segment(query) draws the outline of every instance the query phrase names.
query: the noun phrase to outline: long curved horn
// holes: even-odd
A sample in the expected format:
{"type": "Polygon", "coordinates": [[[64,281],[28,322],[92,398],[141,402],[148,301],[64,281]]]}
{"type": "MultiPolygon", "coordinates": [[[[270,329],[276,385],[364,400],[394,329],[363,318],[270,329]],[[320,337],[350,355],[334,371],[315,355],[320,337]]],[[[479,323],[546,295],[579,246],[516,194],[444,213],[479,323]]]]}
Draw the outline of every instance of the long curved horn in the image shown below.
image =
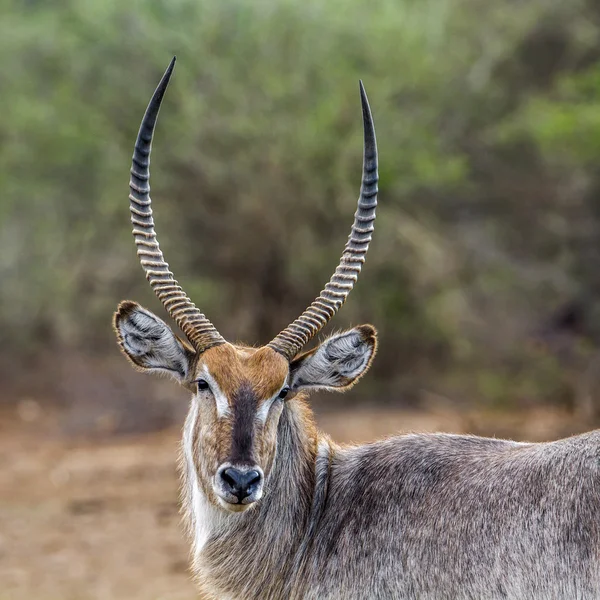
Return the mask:
{"type": "Polygon", "coordinates": [[[160,106],[174,68],[176,58],[174,57],[162,78],[151,99],[141,123],[134,150],[130,182],[130,207],[134,238],[141,264],[151,287],[168,312],[198,351],[202,351],[208,348],[226,342],[212,324],[191,301],[176,281],[159,247],[152,215],[149,181],[149,168],[152,138],[160,106]]]}
{"type": "Polygon", "coordinates": [[[290,360],[326,325],[344,303],[357,280],[371,240],[376,213],[377,197],[378,168],[376,139],[373,121],[367,97],[361,80],[360,86],[364,131],[363,173],[358,205],[350,235],[339,264],[330,280],[320,294],[303,313],[267,345],[280,353],[290,360]]]}

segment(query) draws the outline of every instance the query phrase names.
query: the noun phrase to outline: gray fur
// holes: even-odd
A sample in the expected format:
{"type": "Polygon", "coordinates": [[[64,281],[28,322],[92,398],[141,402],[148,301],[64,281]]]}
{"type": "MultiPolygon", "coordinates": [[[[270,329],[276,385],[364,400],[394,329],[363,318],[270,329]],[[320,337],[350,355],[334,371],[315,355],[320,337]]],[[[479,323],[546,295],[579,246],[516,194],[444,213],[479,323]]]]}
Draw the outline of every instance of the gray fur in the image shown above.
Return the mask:
{"type": "MultiPolygon", "coordinates": [[[[194,566],[202,592],[213,598],[333,600],[592,600],[600,597],[600,431],[554,442],[535,444],[444,434],[405,435],[363,446],[339,447],[321,433],[315,441],[306,422],[306,407],[302,400],[292,399],[286,405],[279,424],[277,459],[265,486],[265,497],[247,513],[221,515],[218,528],[208,532],[206,542],[195,554],[194,566]]],[[[191,486],[187,477],[183,497],[189,515],[191,486]]]]}

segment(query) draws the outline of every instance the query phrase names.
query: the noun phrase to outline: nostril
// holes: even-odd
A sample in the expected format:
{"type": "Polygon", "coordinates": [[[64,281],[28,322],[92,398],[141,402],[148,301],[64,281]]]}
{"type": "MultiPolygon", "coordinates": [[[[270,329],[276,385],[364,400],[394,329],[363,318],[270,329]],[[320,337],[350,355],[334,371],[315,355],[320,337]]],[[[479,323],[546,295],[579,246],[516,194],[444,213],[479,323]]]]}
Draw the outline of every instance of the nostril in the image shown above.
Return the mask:
{"type": "Polygon", "coordinates": [[[258,484],[261,480],[261,476],[259,472],[254,470],[249,472],[246,475],[247,480],[246,485],[248,487],[258,484]]]}
{"type": "Polygon", "coordinates": [[[234,474],[230,473],[234,469],[227,469],[221,473],[221,477],[223,480],[230,488],[235,489],[237,486],[237,482],[234,474]]]}

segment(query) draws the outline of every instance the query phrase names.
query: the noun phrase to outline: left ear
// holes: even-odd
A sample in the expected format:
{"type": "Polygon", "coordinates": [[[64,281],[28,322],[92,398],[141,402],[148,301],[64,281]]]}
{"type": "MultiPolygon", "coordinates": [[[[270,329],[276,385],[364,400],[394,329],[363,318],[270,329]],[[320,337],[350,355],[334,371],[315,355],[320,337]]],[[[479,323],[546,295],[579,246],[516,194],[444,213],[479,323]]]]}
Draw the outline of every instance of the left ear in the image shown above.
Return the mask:
{"type": "Polygon", "coordinates": [[[332,336],[324,341],[320,346],[295,358],[290,365],[290,386],[292,390],[298,390],[304,388],[318,388],[338,391],[342,391],[350,387],[360,379],[367,371],[376,352],[377,344],[377,331],[370,325],[362,325],[336,335],[332,336]]]}
{"type": "Polygon", "coordinates": [[[113,322],[119,345],[126,356],[138,370],[146,372],[165,373],[172,376],[181,383],[185,384],[194,358],[195,352],[173,333],[171,329],[159,318],[150,311],[131,301],[122,301],[114,317],[113,322]]]}

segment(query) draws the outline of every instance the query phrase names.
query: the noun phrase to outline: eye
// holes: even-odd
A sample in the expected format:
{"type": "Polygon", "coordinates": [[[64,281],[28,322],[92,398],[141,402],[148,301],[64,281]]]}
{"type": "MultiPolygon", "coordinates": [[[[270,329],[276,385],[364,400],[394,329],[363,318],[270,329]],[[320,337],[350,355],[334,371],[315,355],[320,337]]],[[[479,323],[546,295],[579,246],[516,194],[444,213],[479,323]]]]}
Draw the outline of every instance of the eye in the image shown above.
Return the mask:
{"type": "Polygon", "coordinates": [[[278,396],[279,399],[284,399],[287,395],[289,393],[290,389],[289,387],[284,387],[280,392],[278,396]]]}
{"type": "Polygon", "coordinates": [[[208,382],[203,379],[199,379],[196,381],[197,385],[198,391],[201,391],[209,389],[209,385],[208,382]]]}

